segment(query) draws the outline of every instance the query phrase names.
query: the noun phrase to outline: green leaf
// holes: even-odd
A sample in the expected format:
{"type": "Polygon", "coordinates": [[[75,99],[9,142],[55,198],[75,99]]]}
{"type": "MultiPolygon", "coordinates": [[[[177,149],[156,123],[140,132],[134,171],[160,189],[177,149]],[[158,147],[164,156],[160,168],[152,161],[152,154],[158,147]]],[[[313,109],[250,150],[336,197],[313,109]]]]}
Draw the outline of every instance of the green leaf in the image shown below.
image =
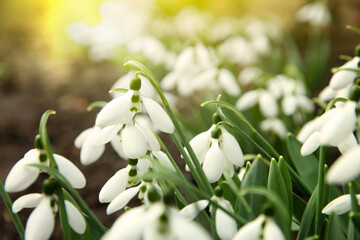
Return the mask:
{"type": "Polygon", "coordinates": [[[278,163],[279,169],[281,173],[283,180],[284,181],[287,193],[289,208],[290,218],[292,218],[293,206],[293,192],[291,178],[287,165],[283,157],[281,156],[278,163]]]}
{"type": "Polygon", "coordinates": [[[340,226],[340,221],[338,215],[337,215],[333,213],[330,217],[326,225],[324,239],[327,240],[341,240],[346,239],[345,234],[340,226]]]}
{"type": "Polygon", "coordinates": [[[318,163],[317,159],[313,154],[306,156],[305,157],[301,155],[300,150],[302,146],[302,145],[296,138],[293,134],[288,134],[287,141],[287,146],[290,156],[292,162],[296,170],[299,174],[308,188],[313,191],[315,188],[317,181],[318,163]]]}
{"type": "Polygon", "coordinates": [[[354,27],[356,26],[348,25],[346,27],[351,30],[358,34],[360,34],[360,28],[354,27]]]}
{"type": "Polygon", "coordinates": [[[351,212],[350,214],[350,218],[354,226],[357,231],[360,231],[360,213],[356,212],[351,212]]]}
{"type": "Polygon", "coordinates": [[[300,240],[305,238],[311,234],[311,229],[313,226],[314,219],[315,215],[316,204],[318,188],[316,187],[314,191],[309,200],[302,217],[301,221],[300,228],[297,238],[297,240],[300,240]]]}
{"type": "Polygon", "coordinates": [[[293,215],[296,219],[301,220],[304,212],[307,205],[307,203],[301,198],[296,194],[292,192],[293,206],[296,206],[293,209],[293,215]]]}
{"type": "MultiPolygon", "coordinates": [[[[246,175],[245,176],[242,183],[241,188],[246,188],[258,186],[266,187],[267,185],[267,175],[264,164],[260,158],[256,158],[258,159],[255,159],[246,175]]],[[[261,212],[261,207],[266,201],[266,200],[263,196],[255,194],[250,194],[246,196],[245,197],[245,201],[246,200],[255,216],[259,215],[261,212]]],[[[237,212],[239,214],[249,221],[252,220],[251,215],[248,213],[243,205],[240,205],[237,212]]]]}

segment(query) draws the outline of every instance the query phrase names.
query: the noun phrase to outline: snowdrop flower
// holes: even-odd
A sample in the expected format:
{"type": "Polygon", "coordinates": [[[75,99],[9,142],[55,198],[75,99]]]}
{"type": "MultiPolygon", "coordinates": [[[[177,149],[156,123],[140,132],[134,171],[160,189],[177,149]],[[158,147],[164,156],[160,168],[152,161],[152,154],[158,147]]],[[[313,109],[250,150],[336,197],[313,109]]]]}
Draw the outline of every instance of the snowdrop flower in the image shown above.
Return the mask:
{"type": "Polygon", "coordinates": [[[319,1],[315,1],[304,6],[297,12],[296,17],[299,22],[308,22],[313,25],[316,26],[326,26],[330,23],[331,19],[331,17],[330,13],[328,9],[323,2],[319,1]]]}
{"type": "MultiPolygon", "coordinates": [[[[17,162],[10,171],[5,181],[5,190],[8,192],[16,192],[23,191],[36,181],[41,171],[37,167],[27,166],[30,164],[43,164],[49,166],[49,161],[46,157],[42,152],[42,150],[36,148],[29,151],[24,155],[24,157],[17,162]]],[[[73,187],[79,189],[83,188],[86,184],[86,180],[84,176],[80,170],[69,160],[62,156],[54,154],[54,158],[58,168],[59,173],[63,175],[69,182],[73,187]]]]}
{"type": "MultiPolygon", "coordinates": [[[[212,127],[207,131],[199,134],[193,138],[190,142],[190,144],[194,151],[210,183],[216,182],[221,177],[222,173],[226,170],[232,177],[234,173],[234,165],[240,167],[244,164],[244,160],[242,151],[236,139],[222,126],[216,127],[214,122],[212,127]]],[[[216,120],[216,117],[212,118],[216,120]]]]}
{"type": "MultiPolygon", "coordinates": [[[[54,194],[56,186],[55,182],[49,179],[46,179],[43,184],[43,194],[35,193],[25,195],[17,199],[14,203],[12,207],[13,212],[17,213],[24,208],[35,208],[33,212],[30,215],[27,221],[25,231],[25,239],[29,240],[33,239],[40,240],[44,240],[49,239],[54,229],[55,223],[55,215],[58,209],[57,198],[54,194]]],[[[69,201],[65,199],[65,208],[68,219],[69,224],[72,229],[76,232],[80,234],[84,233],[86,229],[86,223],[84,218],[81,212],[69,201]]]]}
{"type": "Polygon", "coordinates": [[[345,105],[334,108],[326,112],[318,118],[314,119],[312,123],[305,125],[306,129],[301,133],[301,138],[306,138],[303,145],[301,149],[301,154],[304,156],[308,155],[315,151],[320,145],[328,145],[337,146],[343,154],[352,147],[357,144],[353,131],[355,130],[357,117],[355,111],[356,103],[351,101],[346,101],[345,105]]]}
{"type": "Polygon", "coordinates": [[[279,240],[284,240],[286,239],[281,230],[277,225],[273,219],[272,217],[266,216],[263,214],[261,214],[254,220],[246,224],[242,227],[239,230],[235,235],[233,239],[234,240],[250,239],[253,240],[270,240],[274,239],[279,240]]]}
{"type": "MultiPolygon", "coordinates": [[[[347,194],[340,196],[333,200],[329,203],[323,208],[322,213],[327,215],[331,215],[333,212],[339,215],[343,214],[351,210],[351,196],[350,194],[347,194]]],[[[356,194],[358,195],[355,195],[357,199],[359,204],[360,204],[360,194],[356,194]]]]}
{"type": "Polygon", "coordinates": [[[248,85],[255,82],[259,77],[261,74],[261,69],[257,67],[246,67],[242,69],[238,76],[238,79],[240,83],[244,85],[248,85]]]}
{"type": "Polygon", "coordinates": [[[176,88],[179,94],[183,96],[189,96],[196,91],[204,88],[209,85],[209,84],[216,74],[216,69],[217,61],[214,56],[213,50],[210,49],[201,44],[199,44],[194,47],[188,47],[183,50],[177,57],[174,64],[173,70],[162,79],[161,83],[161,87],[165,90],[171,90],[176,88]]]}
{"type": "Polygon", "coordinates": [[[253,46],[251,42],[244,38],[239,36],[235,36],[227,39],[218,48],[221,55],[225,57],[229,62],[240,65],[245,66],[253,64],[258,60],[258,55],[253,46]]]}
{"type": "Polygon", "coordinates": [[[353,82],[357,76],[357,73],[351,70],[344,70],[347,68],[358,69],[359,67],[358,65],[360,61],[360,57],[356,55],[353,59],[347,62],[339,68],[337,72],[335,72],[330,80],[329,86],[334,90],[339,90],[344,88],[348,86],[353,83],[353,82]]]}
{"type": "Polygon", "coordinates": [[[242,111],[246,110],[254,106],[258,103],[260,108],[260,110],[265,117],[276,117],[278,113],[278,107],[277,103],[276,98],[272,93],[266,90],[262,89],[257,89],[259,90],[254,90],[246,92],[238,99],[236,103],[236,107],[241,111],[242,111]]]}
{"type": "Polygon", "coordinates": [[[117,219],[110,229],[102,238],[102,240],[141,239],[170,239],[187,240],[189,239],[210,240],[211,236],[195,222],[189,220],[181,215],[178,210],[167,206],[163,203],[159,202],[157,203],[153,203],[147,206],[144,205],[139,207],[133,208],[127,211],[117,219]]]}
{"type": "Polygon", "coordinates": [[[110,101],[99,113],[96,119],[96,125],[102,128],[113,125],[122,124],[127,124],[134,118],[136,113],[142,112],[143,109],[145,109],[155,126],[162,131],[168,133],[174,133],[174,126],[171,121],[169,117],[163,108],[155,101],[140,94],[139,91],[141,87],[141,78],[134,78],[130,84],[130,90],[125,94],[110,101]]]}
{"type": "Polygon", "coordinates": [[[113,201],[118,195],[125,191],[126,188],[136,185],[140,182],[133,179],[137,176],[141,176],[148,170],[150,166],[149,162],[145,159],[138,159],[128,159],[128,166],[116,172],[104,185],[100,191],[99,196],[99,201],[104,203],[113,201]]]}
{"type": "Polygon", "coordinates": [[[260,123],[260,128],[265,132],[272,132],[284,139],[286,138],[287,130],[285,125],[280,119],[276,118],[267,118],[260,123]]]}
{"type": "Polygon", "coordinates": [[[347,151],[335,161],[333,165],[332,164],[326,176],[326,180],[328,183],[337,184],[344,184],[351,181],[360,175],[360,146],[356,144],[358,143],[354,139],[356,146],[347,151]]]}

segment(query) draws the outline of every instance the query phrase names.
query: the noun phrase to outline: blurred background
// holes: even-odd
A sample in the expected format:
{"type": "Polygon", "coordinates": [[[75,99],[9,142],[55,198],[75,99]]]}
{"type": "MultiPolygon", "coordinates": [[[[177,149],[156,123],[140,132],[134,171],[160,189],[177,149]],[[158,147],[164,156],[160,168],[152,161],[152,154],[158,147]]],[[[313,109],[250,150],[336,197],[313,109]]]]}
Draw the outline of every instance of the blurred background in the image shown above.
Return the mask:
{"type": "MultiPolygon", "coordinates": [[[[274,23],[281,33],[281,38],[287,40],[276,43],[276,47],[286,51],[278,53],[283,62],[287,59],[281,55],[290,55],[298,57],[298,67],[306,79],[307,85],[313,97],[327,84],[331,75],[330,68],[343,64],[338,55],[353,55],[354,48],[359,42],[359,35],[347,29],[346,25],[360,26],[360,0],[336,0],[322,1],[326,6],[332,19],[323,24],[316,25],[297,18],[299,9],[312,1],[299,0],[293,1],[269,0],[174,0],[134,1],[130,11],[121,12],[121,4],[113,9],[108,2],[126,2],[124,1],[107,1],[108,5],[104,6],[104,1],[97,0],[59,1],[36,0],[30,1],[20,0],[16,1],[2,0],[0,4],[0,159],[0,178],[3,183],[13,164],[33,147],[33,141],[38,129],[38,124],[42,113],[48,109],[55,109],[57,114],[49,119],[48,128],[54,151],[72,160],[84,173],[89,184],[80,192],[89,205],[109,228],[117,215],[104,218],[106,205],[98,203],[98,192],[109,177],[125,163],[119,161],[113,150],[109,148],[101,159],[92,166],[86,167],[80,165],[79,150],[74,147],[73,141],[80,132],[94,124],[96,112],[87,112],[86,107],[93,101],[111,99],[108,92],[117,79],[128,71],[121,64],[130,59],[137,59],[149,64],[163,78],[168,68],[163,64],[154,62],[141,47],[145,42],[140,42],[140,47],[131,45],[139,34],[136,27],[143,28],[147,35],[157,36],[171,53],[178,53],[186,46],[203,42],[216,46],[223,40],[217,34],[226,36],[226,28],[244,24],[235,22],[230,25],[231,19],[253,18],[261,21],[274,23]],[[94,28],[112,20],[118,16],[122,22],[115,27],[125,30],[119,35],[111,35],[102,28],[98,31],[94,28]],[[212,32],[205,27],[221,21],[225,22],[219,32],[212,32]],[[200,28],[187,32],[186,25],[200,28]],[[124,36],[131,33],[133,37],[124,36]]],[[[0,203],[0,239],[18,239],[17,234],[5,206],[0,203]]],[[[26,210],[20,215],[24,224],[30,211],[26,210]]],[[[27,192],[39,192],[40,184],[31,187],[27,192]]],[[[54,238],[61,239],[58,223],[54,238]]],[[[10,195],[13,200],[24,193],[10,195]]]]}

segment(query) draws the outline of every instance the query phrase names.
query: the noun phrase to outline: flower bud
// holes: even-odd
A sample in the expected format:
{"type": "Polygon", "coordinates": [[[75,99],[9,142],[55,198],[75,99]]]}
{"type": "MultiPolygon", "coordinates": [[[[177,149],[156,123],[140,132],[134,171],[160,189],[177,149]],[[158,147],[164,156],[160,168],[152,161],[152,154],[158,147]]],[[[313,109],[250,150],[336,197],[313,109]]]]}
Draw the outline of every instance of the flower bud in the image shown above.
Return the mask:
{"type": "Polygon", "coordinates": [[[135,168],[131,168],[128,174],[129,177],[135,177],[137,174],[137,169],[135,168]]]}
{"type": "Polygon", "coordinates": [[[138,91],[141,87],[141,79],[137,77],[133,79],[132,79],[130,83],[129,87],[131,90],[138,91]]]}
{"type": "Polygon", "coordinates": [[[270,216],[274,216],[275,210],[272,205],[272,204],[268,202],[268,203],[265,204],[263,208],[263,211],[264,215],[268,216],[272,217],[270,216]]]}
{"type": "Polygon", "coordinates": [[[149,189],[148,192],[148,197],[149,201],[153,203],[158,201],[160,200],[160,196],[156,189],[153,187],[149,189]]]}

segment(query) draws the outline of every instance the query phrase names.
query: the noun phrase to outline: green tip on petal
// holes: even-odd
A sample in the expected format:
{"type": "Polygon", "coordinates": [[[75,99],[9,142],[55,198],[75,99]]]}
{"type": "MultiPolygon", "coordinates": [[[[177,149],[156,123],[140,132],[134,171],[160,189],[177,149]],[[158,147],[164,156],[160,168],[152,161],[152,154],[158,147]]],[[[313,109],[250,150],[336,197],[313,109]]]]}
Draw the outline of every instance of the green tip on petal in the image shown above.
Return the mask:
{"type": "Polygon", "coordinates": [[[222,133],[220,128],[216,128],[212,130],[211,133],[211,137],[214,139],[218,139],[220,137],[221,133],[222,133]]]}
{"type": "Polygon", "coordinates": [[[58,185],[58,183],[55,179],[51,178],[49,178],[45,180],[44,181],[42,185],[42,190],[45,195],[53,195],[58,185]]]}
{"type": "Polygon", "coordinates": [[[129,157],[128,162],[128,164],[132,166],[136,166],[138,162],[138,159],[130,159],[129,157]]]}
{"type": "Polygon", "coordinates": [[[154,203],[160,200],[160,196],[156,189],[153,187],[149,189],[148,192],[148,197],[149,201],[154,203]]]}
{"type": "Polygon", "coordinates": [[[138,78],[135,78],[131,80],[129,88],[132,90],[137,91],[141,88],[141,79],[137,77],[138,78]]]}

